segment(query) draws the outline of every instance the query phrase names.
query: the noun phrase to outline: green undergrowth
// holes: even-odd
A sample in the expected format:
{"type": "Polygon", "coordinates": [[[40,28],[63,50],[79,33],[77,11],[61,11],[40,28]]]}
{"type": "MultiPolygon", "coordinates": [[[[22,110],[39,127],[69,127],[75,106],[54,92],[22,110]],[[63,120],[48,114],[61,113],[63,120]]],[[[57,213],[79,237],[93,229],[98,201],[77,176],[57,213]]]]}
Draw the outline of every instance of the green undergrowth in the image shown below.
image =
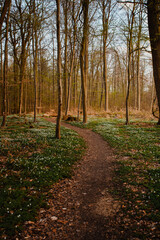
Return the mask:
{"type": "Polygon", "coordinates": [[[113,120],[91,118],[87,124],[80,123],[71,123],[84,128],[89,128],[101,135],[114,149],[117,154],[118,162],[118,167],[116,171],[115,184],[116,187],[113,192],[118,195],[122,202],[122,210],[125,215],[125,220],[123,219],[123,233],[126,229],[130,229],[128,234],[134,235],[131,237],[140,237],[137,239],[151,239],[158,236],[159,238],[158,228],[160,228],[160,195],[160,126],[157,126],[155,122],[135,121],[131,122],[130,125],[125,126],[125,121],[116,119],[113,120]]]}
{"type": "Polygon", "coordinates": [[[61,139],[57,140],[55,137],[55,125],[44,120],[39,119],[37,123],[33,124],[33,119],[29,117],[25,119],[14,116],[8,117],[6,128],[0,128],[0,231],[1,229],[0,239],[11,239],[16,234],[20,234],[24,222],[29,220],[32,221],[35,217],[39,208],[43,207],[47,207],[47,194],[52,184],[56,182],[60,179],[71,177],[72,171],[72,166],[83,154],[85,147],[84,141],[73,131],[66,128],[61,127],[61,139]]]}

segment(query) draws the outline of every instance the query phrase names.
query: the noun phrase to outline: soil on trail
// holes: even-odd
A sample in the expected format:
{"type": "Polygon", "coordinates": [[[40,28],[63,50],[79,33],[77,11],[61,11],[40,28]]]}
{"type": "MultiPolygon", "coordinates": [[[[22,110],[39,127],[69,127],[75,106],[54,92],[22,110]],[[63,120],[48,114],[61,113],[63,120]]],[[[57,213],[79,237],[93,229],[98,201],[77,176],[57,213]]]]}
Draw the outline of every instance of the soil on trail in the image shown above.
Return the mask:
{"type": "Polygon", "coordinates": [[[23,239],[39,239],[76,240],[83,239],[90,240],[117,239],[118,230],[118,226],[116,222],[116,212],[118,211],[119,207],[118,201],[114,200],[109,192],[112,187],[112,180],[114,172],[115,162],[116,158],[112,149],[102,137],[88,129],[82,129],[63,123],[63,125],[76,131],[80,136],[84,138],[87,144],[87,148],[86,153],[82,160],[75,165],[73,179],[66,179],[61,181],[54,185],[50,192],[52,196],[49,201],[50,208],[47,210],[41,209],[36,222],[27,222],[25,229],[23,236],[23,239]]]}

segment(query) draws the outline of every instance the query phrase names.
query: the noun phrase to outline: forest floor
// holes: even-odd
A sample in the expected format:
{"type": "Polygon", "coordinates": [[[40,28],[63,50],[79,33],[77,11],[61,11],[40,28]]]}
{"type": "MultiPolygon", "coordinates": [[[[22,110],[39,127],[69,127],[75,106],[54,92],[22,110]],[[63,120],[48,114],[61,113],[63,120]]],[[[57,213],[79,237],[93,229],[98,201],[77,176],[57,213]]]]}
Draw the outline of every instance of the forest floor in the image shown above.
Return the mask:
{"type": "Polygon", "coordinates": [[[81,122],[62,122],[61,135],[61,140],[55,139],[55,117],[39,118],[34,124],[31,115],[24,119],[17,116],[9,116],[6,128],[0,129],[0,163],[1,169],[0,210],[2,214],[0,218],[0,235],[2,232],[2,239],[25,240],[43,239],[54,240],[71,240],[96,239],[121,240],[160,239],[160,128],[152,121],[131,120],[130,125],[126,126],[123,119],[109,119],[91,116],[86,125],[81,122]]]}
{"type": "Polygon", "coordinates": [[[106,141],[103,140],[102,137],[88,129],[83,129],[63,123],[63,126],[70,128],[76,131],[80,136],[84,138],[87,144],[87,150],[83,159],[76,164],[74,170],[74,176],[70,179],[62,180],[55,184],[51,190],[52,196],[49,201],[50,208],[47,210],[40,209],[39,216],[36,222],[29,222],[28,226],[26,226],[22,238],[25,239],[55,239],[59,240],[64,239],[68,240],[81,239],[91,240],[116,239],[127,239],[127,238],[118,226],[118,217],[116,214],[120,207],[118,200],[113,198],[110,192],[113,187],[113,177],[116,164],[116,156],[111,148],[106,141]]]}

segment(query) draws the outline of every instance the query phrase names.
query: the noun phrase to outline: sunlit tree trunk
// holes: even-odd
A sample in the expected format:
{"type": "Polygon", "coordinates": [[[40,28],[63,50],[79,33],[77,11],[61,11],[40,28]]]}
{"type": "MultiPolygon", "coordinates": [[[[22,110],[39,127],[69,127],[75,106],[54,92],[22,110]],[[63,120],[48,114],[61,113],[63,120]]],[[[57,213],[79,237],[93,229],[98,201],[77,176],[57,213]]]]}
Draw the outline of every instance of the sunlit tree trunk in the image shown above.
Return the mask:
{"type": "Polygon", "coordinates": [[[11,2],[10,0],[10,5],[8,7],[8,13],[6,23],[5,41],[5,52],[4,61],[4,65],[3,72],[4,70],[3,77],[3,118],[1,126],[4,127],[6,125],[7,109],[7,83],[8,67],[8,32],[9,22],[10,12],[11,2]]]}
{"type": "Polygon", "coordinates": [[[108,91],[107,74],[107,48],[108,32],[109,24],[111,9],[111,0],[100,0],[101,4],[100,5],[102,10],[102,14],[103,32],[103,77],[104,85],[105,103],[105,111],[108,111],[108,91]]]}
{"type": "Polygon", "coordinates": [[[141,1],[140,7],[139,20],[139,27],[138,32],[137,47],[137,71],[136,75],[137,73],[136,79],[137,77],[137,110],[140,111],[141,107],[141,91],[140,76],[139,71],[140,73],[140,42],[141,38],[142,26],[142,0],[141,1]]]}
{"type": "Polygon", "coordinates": [[[58,51],[57,62],[57,73],[58,77],[57,75],[58,91],[58,113],[56,125],[56,138],[59,139],[60,139],[61,136],[60,131],[61,116],[62,108],[62,93],[61,76],[61,51],[60,34],[60,0],[56,0],[57,8],[57,47],[58,51]]]}
{"type": "Polygon", "coordinates": [[[129,20],[128,18],[129,31],[128,44],[128,67],[127,65],[128,73],[128,84],[127,88],[126,103],[126,126],[129,122],[129,97],[130,91],[131,75],[131,61],[132,47],[133,31],[133,27],[135,16],[135,4],[136,6],[135,0],[134,0],[134,4],[132,10],[130,18],[128,15],[129,20]]]}
{"type": "Polygon", "coordinates": [[[55,104],[55,65],[54,52],[55,52],[54,47],[54,36],[52,35],[53,49],[53,57],[52,62],[53,60],[52,65],[53,69],[52,70],[52,76],[53,90],[53,108],[55,104]]]}
{"type": "Polygon", "coordinates": [[[34,122],[36,122],[37,112],[37,88],[38,72],[38,44],[37,27],[37,19],[35,7],[36,7],[35,4],[35,0],[34,0],[33,5],[33,32],[32,37],[33,53],[33,63],[34,79],[34,122]]]}
{"type": "Polygon", "coordinates": [[[83,0],[82,2],[83,16],[84,20],[83,25],[83,34],[81,46],[80,57],[81,76],[82,90],[82,95],[83,113],[83,123],[86,123],[87,121],[87,81],[85,71],[85,59],[87,48],[86,49],[87,44],[88,26],[88,14],[89,4],[89,0],[83,0]]]}
{"type": "Polygon", "coordinates": [[[73,42],[73,47],[72,52],[71,63],[70,70],[68,78],[68,92],[67,99],[66,108],[65,115],[67,115],[69,110],[70,102],[70,98],[71,86],[71,82],[73,71],[75,57],[75,53],[76,39],[77,26],[75,17],[74,14],[75,16],[74,1],[73,3],[72,14],[72,18],[74,22],[74,28],[73,39],[74,37],[73,42]]]}
{"type": "Polygon", "coordinates": [[[65,41],[64,46],[65,44],[65,50],[64,65],[64,78],[63,76],[64,82],[63,94],[64,98],[63,98],[64,100],[64,109],[66,109],[67,103],[67,98],[68,94],[67,90],[68,70],[68,63],[67,65],[68,59],[68,0],[65,0],[64,5],[64,17],[65,33],[65,41]]]}

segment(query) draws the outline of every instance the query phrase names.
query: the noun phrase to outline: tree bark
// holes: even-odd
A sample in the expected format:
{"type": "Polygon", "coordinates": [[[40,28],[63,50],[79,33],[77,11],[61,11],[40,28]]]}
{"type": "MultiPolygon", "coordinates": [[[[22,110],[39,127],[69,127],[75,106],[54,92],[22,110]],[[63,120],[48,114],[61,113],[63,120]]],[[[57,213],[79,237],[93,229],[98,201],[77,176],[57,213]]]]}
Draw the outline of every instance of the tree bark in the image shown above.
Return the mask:
{"type": "Polygon", "coordinates": [[[73,5],[73,9],[72,7],[73,12],[73,16],[72,17],[74,21],[74,31],[73,35],[74,35],[73,43],[72,56],[70,70],[68,78],[68,92],[67,99],[66,108],[65,115],[67,115],[69,110],[70,102],[70,98],[71,86],[71,82],[73,70],[75,57],[75,53],[76,37],[76,33],[77,29],[76,20],[74,14],[75,10],[74,12],[74,2],[73,5]]]}
{"type": "Polygon", "coordinates": [[[11,1],[9,1],[10,3],[8,7],[8,13],[6,22],[6,26],[5,43],[5,50],[4,65],[3,72],[4,70],[3,77],[3,117],[1,126],[4,127],[6,125],[7,109],[7,83],[8,67],[8,33],[9,21],[10,13],[11,1]]]}
{"type": "Polygon", "coordinates": [[[53,108],[55,105],[55,65],[54,52],[55,52],[54,47],[54,36],[52,35],[53,49],[53,57],[52,62],[53,60],[52,65],[53,69],[52,72],[52,76],[53,90],[53,108]]]}
{"type": "MultiPolygon", "coordinates": [[[[3,81],[3,48],[2,39],[2,35],[0,35],[0,39],[1,37],[0,41],[1,53],[1,81],[3,81]]],[[[0,102],[4,101],[3,100],[3,97],[1,93],[1,95],[2,99],[1,97],[0,102]]],[[[3,110],[1,106],[1,112],[0,112],[3,116],[3,110]]]]}
{"type": "Polygon", "coordinates": [[[36,19],[37,19],[36,15],[35,4],[35,0],[34,0],[33,5],[33,13],[34,17],[33,24],[33,43],[32,41],[33,49],[33,61],[34,61],[33,65],[34,77],[34,122],[36,122],[37,112],[37,88],[38,72],[38,44],[37,27],[37,23],[36,19]]]}
{"type": "Polygon", "coordinates": [[[63,93],[64,97],[64,109],[66,109],[67,103],[67,95],[68,97],[67,87],[68,83],[67,85],[68,75],[68,71],[67,67],[68,69],[67,59],[68,55],[67,57],[68,47],[68,0],[65,0],[64,7],[64,16],[65,32],[65,52],[64,67],[64,91],[63,89],[64,95],[63,93]]]}
{"type": "Polygon", "coordinates": [[[61,118],[62,106],[62,93],[61,76],[61,51],[60,34],[60,0],[56,0],[57,8],[57,47],[58,51],[57,66],[57,71],[58,77],[57,75],[58,91],[58,113],[56,125],[56,138],[59,139],[60,139],[61,136],[60,131],[61,118]]]}
{"type": "Polygon", "coordinates": [[[11,0],[6,0],[4,3],[4,5],[1,12],[0,21],[0,37],[1,35],[2,27],[4,20],[6,14],[11,5],[11,0]]]}
{"type": "Polygon", "coordinates": [[[106,9],[104,0],[103,0],[103,4],[102,2],[103,8],[102,10],[103,12],[102,16],[103,20],[103,77],[104,85],[105,101],[105,111],[108,111],[108,92],[107,75],[107,67],[106,50],[106,44],[108,36],[108,19],[106,17],[105,9],[106,9]]]}
{"type": "Polygon", "coordinates": [[[85,54],[87,50],[86,46],[87,44],[88,26],[88,14],[89,4],[89,0],[83,0],[82,5],[84,21],[83,26],[83,34],[81,46],[80,57],[81,76],[82,91],[82,95],[83,113],[83,123],[86,123],[87,121],[87,81],[85,71],[85,54]]]}
{"type": "Polygon", "coordinates": [[[142,0],[140,6],[139,21],[138,37],[137,42],[137,52],[138,50],[137,55],[137,77],[136,75],[137,81],[137,110],[140,111],[141,107],[141,88],[139,72],[140,68],[139,70],[140,66],[140,52],[141,54],[140,47],[141,40],[142,24],[142,0]]]}
{"type": "Polygon", "coordinates": [[[104,107],[106,112],[108,111],[108,91],[107,74],[107,46],[106,46],[108,38],[108,34],[109,22],[111,10],[111,0],[101,0],[101,5],[100,3],[102,10],[102,14],[103,32],[103,73],[104,89],[105,99],[105,103],[104,107]]]}
{"type": "Polygon", "coordinates": [[[128,49],[128,67],[127,65],[128,71],[128,84],[127,88],[126,103],[126,125],[128,125],[129,121],[129,97],[130,91],[131,75],[131,62],[132,46],[133,30],[134,19],[135,17],[134,13],[135,9],[135,0],[134,1],[134,3],[133,8],[131,14],[131,19],[128,19],[129,23],[129,32],[128,49]]]}
{"type": "Polygon", "coordinates": [[[153,69],[154,78],[156,93],[158,102],[159,114],[158,125],[160,125],[160,4],[159,0],[149,0],[147,1],[148,17],[148,22],[150,39],[152,55],[153,69]]]}

